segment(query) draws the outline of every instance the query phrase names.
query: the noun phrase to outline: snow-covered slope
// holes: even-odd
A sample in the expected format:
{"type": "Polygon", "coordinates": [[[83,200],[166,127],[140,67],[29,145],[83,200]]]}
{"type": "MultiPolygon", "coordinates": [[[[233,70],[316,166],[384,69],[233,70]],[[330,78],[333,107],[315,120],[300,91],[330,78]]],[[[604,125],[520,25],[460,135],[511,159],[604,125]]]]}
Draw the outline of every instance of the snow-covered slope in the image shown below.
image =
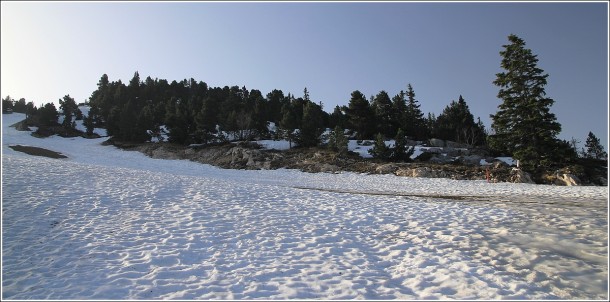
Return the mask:
{"type": "Polygon", "coordinates": [[[21,120],[19,114],[2,115],[2,278],[2,299],[23,299],[608,299],[607,187],[569,187],[410,178],[382,175],[306,173],[292,170],[260,171],[225,170],[188,161],[151,159],[142,154],[99,145],[106,139],[54,138],[38,139],[7,126],[21,120]],[[63,153],[68,159],[51,159],[26,155],[7,147],[18,144],[40,147],[63,153]]]}

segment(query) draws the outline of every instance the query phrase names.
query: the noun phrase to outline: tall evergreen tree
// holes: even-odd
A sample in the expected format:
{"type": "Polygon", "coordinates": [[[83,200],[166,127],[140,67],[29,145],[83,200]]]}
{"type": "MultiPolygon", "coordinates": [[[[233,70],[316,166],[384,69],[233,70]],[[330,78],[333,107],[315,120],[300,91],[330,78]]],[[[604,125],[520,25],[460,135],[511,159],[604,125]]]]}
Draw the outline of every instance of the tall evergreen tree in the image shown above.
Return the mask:
{"type": "Polygon", "coordinates": [[[90,112],[88,115],[89,116],[84,117],[83,122],[84,127],[85,125],[86,130],[86,134],[89,136],[93,135],[94,131],[95,124],[94,123],[94,119],[90,112]]]}
{"type": "Polygon", "coordinates": [[[347,123],[347,119],[344,113],[345,109],[345,107],[343,108],[337,105],[332,112],[329,117],[329,127],[333,128],[337,126],[339,126],[344,129],[346,127],[347,123]]]}
{"type": "Polygon", "coordinates": [[[268,120],[275,123],[278,126],[281,119],[282,119],[282,115],[281,111],[285,97],[281,90],[275,89],[268,93],[266,97],[268,105],[268,120]]]}
{"type": "Polygon", "coordinates": [[[406,120],[404,124],[406,135],[413,137],[418,140],[422,140],[428,136],[427,133],[426,123],[424,118],[424,114],[420,111],[420,106],[415,98],[415,94],[411,84],[408,84],[407,89],[406,95],[407,97],[405,118],[406,120]]]}
{"type": "Polygon", "coordinates": [[[214,138],[216,134],[217,116],[217,109],[218,107],[213,97],[207,96],[204,101],[201,110],[197,114],[195,118],[197,138],[203,143],[206,144],[210,142],[214,138]]]}
{"type": "Polygon", "coordinates": [[[290,103],[286,103],[282,108],[282,118],[280,122],[280,130],[284,138],[288,139],[289,143],[289,148],[292,148],[292,143],[294,139],[294,132],[297,127],[297,122],[295,117],[293,113],[292,107],[290,103]]]}
{"type": "Polygon", "coordinates": [[[347,116],[351,128],[357,132],[356,138],[360,139],[368,139],[372,137],[375,132],[374,123],[374,113],[369,103],[364,95],[359,91],[357,90],[352,92],[350,101],[347,110],[347,116]]]}
{"type": "Polygon", "coordinates": [[[2,99],[2,112],[4,113],[9,112],[13,112],[14,101],[13,100],[10,96],[11,95],[7,95],[6,97],[2,99]]]}
{"type": "Polygon", "coordinates": [[[373,98],[372,108],[375,114],[375,121],[377,125],[377,131],[381,133],[386,136],[390,137],[394,136],[396,131],[394,128],[394,124],[392,120],[393,114],[392,102],[387,92],[382,90],[373,98]]]}
{"type": "Polygon", "coordinates": [[[470,111],[468,106],[462,96],[460,95],[457,102],[453,101],[446,107],[436,120],[435,130],[437,137],[443,139],[471,145],[471,146],[483,144],[485,133],[484,127],[479,118],[479,124],[475,123],[474,118],[470,111]]]}
{"type": "Polygon", "coordinates": [[[607,160],[608,155],[604,150],[604,148],[600,142],[600,139],[595,136],[592,132],[589,132],[588,136],[585,143],[585,149],[583,149],[583,157],[593,159],[603,160],[607,160]]]}
{"type": "Polygon", "coordinates": [[[319,106],[309,100],[305,105],[303,112],[303,117],[299,134],[297,138],[297,142],[299,146],[304,147],[313,147],[318,145],[320,141],[320,136],[323,131],[322,115],[320,106],[319,106]]]}
{"type": "Polygon", "coordinates": [[[559,146],[559,142],[556,137],[561,130],[561,125],[557,122],[554,114],[549,111],[554,100],[546,96],[544,87],[547,83],[548,74],[545,74],[543,70],[537,67],[538,59],[530,49],[525,48],[525,41],[515,35],[511,34],[508,38],[510,44],[503,45],[504,49],[499,53],[502,57],[501,66],[505,71],[497,74],[493,83],[500,88],[498,96],[502,101],[496,114],[491,115],[494,134],[489,137],[490,147],[504,153],[510,154],[521,162],[523,169],[527,171],[534,171],[554,163],[553,153],[559,146]]]}
{"type": "Polygon", "coordinates": [[[64,119],[61,125],[65,128],[73,128],[73,117],[75,117],[80,110],[77,105],[74,99],[72,98],[68,95],[67,95],[62,98],[64,99],[59,99],[60,109],[63,111],[64,119]]]}
{"type": "Polygon", "coordinates": [[[407,108],[405,96],[405,92],[401,90],[399,93],[392,98],[392,121],[394,129],[406,129],[408,123],[406,115],[407,111],[407,108]]]}
{"type": "Polygon", "coordinates": [[[40,124],[44,126],[52,126],[57,125],[58,116],[59,116],[58,112],[54,104],[55,103],[46,103],[45,105],[41,107],[38,111],[39,121],[40,124]]]}

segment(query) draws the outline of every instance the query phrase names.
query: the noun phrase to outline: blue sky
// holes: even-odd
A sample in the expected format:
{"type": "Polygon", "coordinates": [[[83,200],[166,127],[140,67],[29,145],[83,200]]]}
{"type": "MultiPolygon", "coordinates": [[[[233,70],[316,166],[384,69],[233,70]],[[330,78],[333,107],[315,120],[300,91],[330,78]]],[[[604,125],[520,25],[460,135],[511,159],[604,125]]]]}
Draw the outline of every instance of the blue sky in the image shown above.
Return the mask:
{"type": "Polygon", "coordinates": [[[538,66],[548,73],[547,95],[556,101],[552,108],[563,128],[559,138],[585,141],[588,131],[594,131],[608,151],[608,5],[602,2],[576,3],[417,3],[413,2],[393,3],[270,3],[84,2],[80,3],[64,2],[2,2],[1,34],[1,94],[37,103],[54,102],[68,93],[80,103],[90,96],[102,74],[106,73],[112,82],[120,79],[126,83],[137,70],[140,76],[171,80],[194,78],[211,86],[237,85],[260,90],[265,94],[276,88],[302,97],[304,87],[308,88],[312,101],[323,102],[326,112],[338,105],[347,105],[352,91],[359,90],[369,97],[385,89],[392,97],[411,83],[424,113],[440,114],[445,106],[462,94],[475,118],[480,117],[488,129],[491,123],[489,115],[495,113],[501,101],[496,96],[499,88],[492,84],[496,73],[501,72],[499,54],[510,33],[518,34],[539,59],[538,66]]]}

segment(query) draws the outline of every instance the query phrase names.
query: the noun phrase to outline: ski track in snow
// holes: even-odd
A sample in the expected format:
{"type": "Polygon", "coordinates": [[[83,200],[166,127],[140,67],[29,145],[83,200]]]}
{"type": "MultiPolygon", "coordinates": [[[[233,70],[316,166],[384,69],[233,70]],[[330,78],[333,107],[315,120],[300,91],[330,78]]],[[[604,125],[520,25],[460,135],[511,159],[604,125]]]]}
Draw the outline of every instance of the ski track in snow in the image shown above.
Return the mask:
{"type": "Polygon", "coordinates": [[[99,145],[103,140],[51,138],[39,139],[7,127],[20,119],[18,114],[3,115],[2,154],[2,299],[552,299],[608,299],[608,260],[607,187],[563,187],[517,184],[489,184],[483,181],[405,178],[388,175],[305,173],[293,170],[259,171],[226,170],[186,161],[149,159],[142,154],[99,145]],[[66,154],[67,160],[28,156],[7,147],[18,144],[41,147],[66,154]]]}

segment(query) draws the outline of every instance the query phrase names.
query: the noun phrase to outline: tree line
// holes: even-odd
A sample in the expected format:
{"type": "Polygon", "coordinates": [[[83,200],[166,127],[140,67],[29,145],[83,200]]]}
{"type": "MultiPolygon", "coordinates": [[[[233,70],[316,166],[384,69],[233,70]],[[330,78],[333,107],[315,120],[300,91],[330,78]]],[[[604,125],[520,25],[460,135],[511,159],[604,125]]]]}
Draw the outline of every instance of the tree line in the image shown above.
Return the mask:
{"type": "MultiPolygon", "coordinates": [[[[169,82],[164,79],[153,79],[149,76],[142,81],[137,70],[129,82],[111,81],[104,73],[87,102],[90,106],[89,116],[83,117],[73,99],[68,94],[58,101],[65,117],[61,126],[74,128],[74,120],[82,119],[90,135],[95,127],[105,128],[113,140],[140,143],[160,135],[164,126],[171,144],[207,144],[235,140],[272,139],[286,139],[300,147],[319,146],[322,142],[321,135],[326,128],[334,129],[329,136],[328,146],[343,153],[346,148],[345,129],[349,129],[349,135],[357,139],[382,141],[393,137],[397,143],[394,150],[384,150],[384,146],[376,144],[372,154],[378,158],[404,160],[409,151],[405,146],[407,139],[422,141],[435,138],[457,142],[470,146],[488,147],[494,154],[512,156],[521,161],[526,170],[532,171],[558,163],[567,163],[579,156],[606,156],[602,146],[589,146],[578,155],[575,144],[557,139],[561,128],[550,108],[554,101],[546,95],[544,88],[548,75],[537,66],[538,59],[518,36],[509,35],[509,44],[503,45],[501,66],[505,71],[497,74],[493,83],[500,88],[498,96],[502,101],[492,119],[491,130],[487,130],[479,118],[475,120],[463,96],[450,102],[437,117],[432,113],[424,114],[411,84],[393,97],[383,90],[368,99],[359,89],[352,92],[347,105],[335,107],[331,113],[324,112],[323,103],[313,102],[306,87],[300,97],[275,89],[265,95],[259,90],[236,86],[210,87],[204,82],[193,79],[169,82]],[[270,122],[276,126],[276,131],[269,131],[270,122]]],[[[57,124],[58,111],[52,102],[38,108],[22,99],[16,101],[7,96],[3,101],[3,109],[26,113],[44,125],[57,124]]],[[[599,140],[590,132],[587,142],[599,144],[599,140]]]]}
{"type": "MultiPolygon", "coordinates": [[[[116,141],[145,142],[159,134],[162,126],[167,129],[170,142],[180,144],[204,144],[226,140],[247,140],[267,138],[285,138],[299,146],[307,147],[319,145],[322,132],[328,128],[352,129],[355,138],[362,140],[373,140],[379,133],[385,138],[394,138],[400,129],[407,138],[422,141],[434,137],[468,144],[473,146],[485,144],[486,131],[481,121],[475,122],[463,97],[451,102],[437,118],[434,114],[423,115],[412,86],[392,97],[383,90],[368,100],[359,90],[352,92],[348,105],[335,107],[332,113],[323,111],[323,104],[312,101],[306,87],[300,97],[275,89],[264,96],[259,90],[236,86],[210,87],[204,82],[193,79],[169,82],[163,79],[153,79],[149,76],[142,82],[137,71],[127,85],[120,80],[110,82],[106,73],[102,76],[87,103],[91,106],[88,117],[75,116],[78,109],[69,94],[59,101],[67,118],[63,122],[69,126],[70,121],[83,118],[93,127],[106,128],[109,136],[113,136],[116,141]],[[278,130],[271,134],[268,127],[270,123],[275,124],[278,130]]],[[[17,112],[38,112],[31,102],[26,104],[23,99],[11,104],[7,95],[5,108],[12,108],[17,112]]],[[[52,102],[38,109],[42,115],[47,115],[51,118],[43,118],[45,124],[50,124],[57,113],[52,102]]]]}

